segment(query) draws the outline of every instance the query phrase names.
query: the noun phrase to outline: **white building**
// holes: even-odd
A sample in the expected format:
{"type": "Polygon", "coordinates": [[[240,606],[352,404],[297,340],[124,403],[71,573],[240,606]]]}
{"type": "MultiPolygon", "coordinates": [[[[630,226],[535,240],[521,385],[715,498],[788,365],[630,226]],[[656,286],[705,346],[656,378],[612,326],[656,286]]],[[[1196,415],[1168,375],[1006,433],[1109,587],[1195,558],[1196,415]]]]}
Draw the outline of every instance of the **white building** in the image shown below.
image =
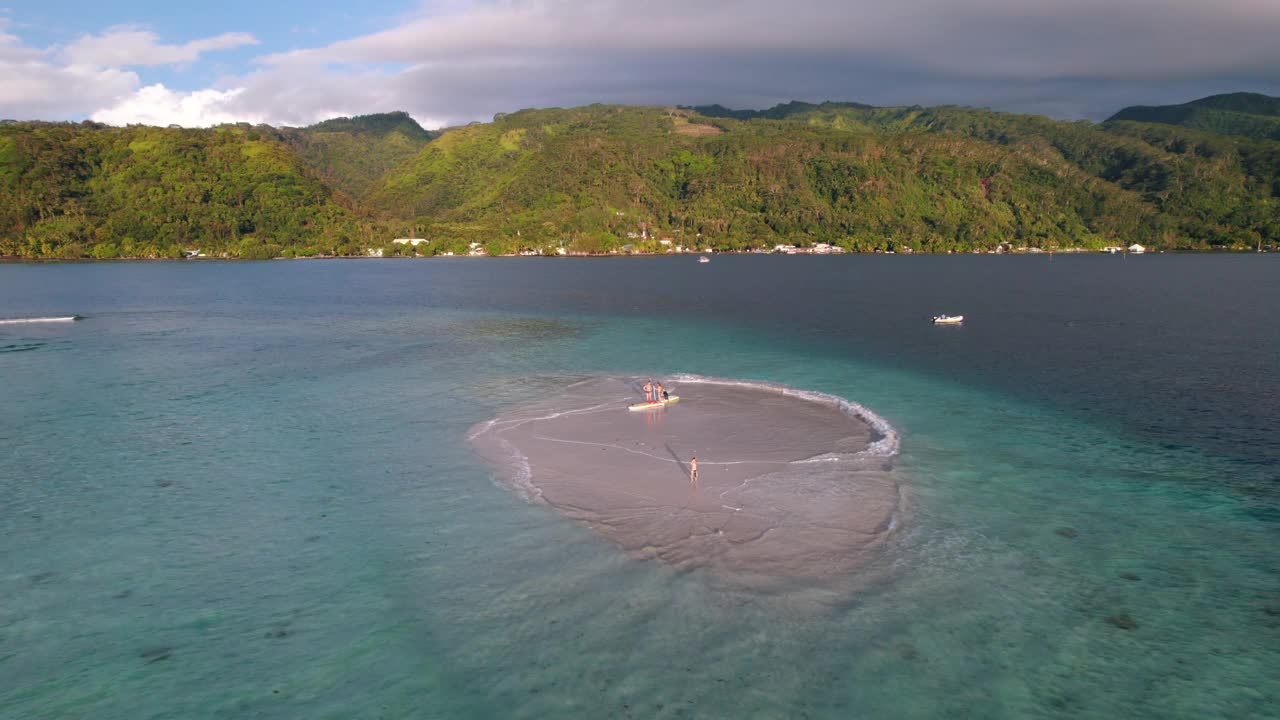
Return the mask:
{"type": "Polygon", "coordinates": [[[428,240],[419,238],[398,238],[391,241],[396,244],[408,244],[415,247],[422,243],[428,243],[428,240]]]}
{"type": "Polygon", "coordinates": [[[1128,253],[1140,254],[1145,252],[1146,248],[1139,244],[1136,243],[1128,247],[1128,253]]]}

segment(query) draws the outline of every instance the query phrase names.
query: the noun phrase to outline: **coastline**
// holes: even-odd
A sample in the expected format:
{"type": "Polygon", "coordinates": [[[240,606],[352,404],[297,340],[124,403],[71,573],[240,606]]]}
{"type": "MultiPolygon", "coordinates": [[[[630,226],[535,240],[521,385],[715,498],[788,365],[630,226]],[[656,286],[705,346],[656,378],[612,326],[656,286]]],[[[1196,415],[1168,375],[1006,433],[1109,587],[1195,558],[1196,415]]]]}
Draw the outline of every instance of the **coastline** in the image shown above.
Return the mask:
{"type": "MultiPolygon", "coordinates": [[[[574,253],[556,254],[442,255],[387,256],[355,255],[322,255],[302,257],[243,258],[225,257],[156,258],[152,257],[66,258],[27,256],[0,256],[0,264],[82,264],[136,262],[161,263],[216,262],[322,261],[327,260],[445,260],[511,258],[545,259],[586,258],[598,259],[616,258],[690,257],[696,259],[699,253],[574,253]]],[[[798,252],[794,253],[747,251],[720,251],[700,254],[711,256],[807,256],[830,257],[920,256],[933,257],[958,256],[1031,256],[1078,255],[1088,256],[1171,255],[1265,255],[1278,253],[1280,249],[1190,249],[1148,250],[1142,253],[1111,253],[1103,251],[1081,249],[1048,251],[970,252],[851,252],[828,253],[798,252]]]]}

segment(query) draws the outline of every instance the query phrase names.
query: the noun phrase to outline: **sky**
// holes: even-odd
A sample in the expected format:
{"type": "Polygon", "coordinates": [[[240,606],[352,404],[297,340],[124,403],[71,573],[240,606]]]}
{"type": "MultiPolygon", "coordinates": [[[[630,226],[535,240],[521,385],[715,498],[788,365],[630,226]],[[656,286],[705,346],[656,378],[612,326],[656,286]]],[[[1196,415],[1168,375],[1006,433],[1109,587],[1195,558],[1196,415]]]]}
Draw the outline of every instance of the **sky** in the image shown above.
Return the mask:
{"type": "Polygon", "coordinates": [[[1127,105],[1177,103],[1220,92],[1248,91],[1280,96],[1280,0],[587,0],[367,0],[357,3],[322,0],[221,0],[205,3],[141,0],[104,2],[0,0],[0,118],[201,126],[240,121],[303,126],[331,117],[405,110],[428,129],[460,124],[523,108],[609,103],[687,105],[718,103],[732,108],[762,108],[789,101],[854,101],[878,105],[961,105],[1099,121],[1127,105]]]}

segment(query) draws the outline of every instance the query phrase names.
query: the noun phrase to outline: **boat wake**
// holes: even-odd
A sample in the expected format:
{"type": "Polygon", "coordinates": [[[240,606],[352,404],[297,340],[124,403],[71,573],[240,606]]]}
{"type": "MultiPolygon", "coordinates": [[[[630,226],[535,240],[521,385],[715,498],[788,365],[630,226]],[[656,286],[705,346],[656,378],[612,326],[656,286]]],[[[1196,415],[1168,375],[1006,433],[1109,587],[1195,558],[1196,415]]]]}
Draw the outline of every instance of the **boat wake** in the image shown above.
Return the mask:
{"type": "Polygon", "coordinates": [[[72,316],[56,316],[46,317],[18,318],[0,319],[0,325],[34,324],[43,323],[55,323],[74,322],[83,318],[77,315],[72,316]]]}

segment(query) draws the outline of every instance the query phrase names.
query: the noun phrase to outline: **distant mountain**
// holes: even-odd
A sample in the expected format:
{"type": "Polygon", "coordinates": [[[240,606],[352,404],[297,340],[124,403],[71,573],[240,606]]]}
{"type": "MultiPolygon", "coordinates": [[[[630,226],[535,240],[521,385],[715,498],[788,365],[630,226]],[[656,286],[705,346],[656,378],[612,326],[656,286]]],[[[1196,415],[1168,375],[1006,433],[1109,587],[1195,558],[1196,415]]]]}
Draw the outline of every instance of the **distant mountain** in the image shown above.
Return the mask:
{"type": "Polygon", "coordinates": [[[1126,108],[1109,118],[1107,122],[1122,121],[1156,123],[1180,126],[1225,135],[1235,135],[1263,140],[1280,140],[1280,98],[1252,93],[1233,93],[1212,96],[1178,105],[1156,106],[1135,106],[1126,108]]]}
{"type": "Polygon", "coordinates": [[[306,127],[305,131],[312,134],[341,132],[379,136],[384,136],[394,133],[399,133],[409,139],[424,142],[428,141],[437,134],[424,130],[408,113],[401,111],[373,114],[352,117],[341,117],[329,119],[306,127]]]}
{"type": "Polygon", "coordinates": [[[386,113],[330,119],[301,129],[293,128],[272,129],[278,138],[292,146],[304,163],[318,174],[335,190],[355,203],[362,201],[374,190],[386,172],[416,154],[427,143],[439,134],[425,130],[405,112],[386,113]]]}
{"type": "MultiPolygon", "coordinates": [[[[1116,119],[1101,125],[959,107],[874,107],[857,103],[789,103],[763,111],[598,105],[501,113],[494,120],[429,134],[403,112],[338,119],[303,128],[232,125],[209,129],[110,127],[93,123],[0,123],[0,255],[55,257],[173,256],[188,248],[233,257],[415,251],[389,239],[409,236],[430,239],[418,252],[465,252],[474,241],[493,253],[565,247],[585,252],[662,249],[659,239],[726,250],[828,242],[853,250],[980,251],[1003,245],[1058,248],[1142,244],[1157,249],[1241,248],[1280,243],[1280,143],[1177,125],[1116,119]]],[[[1267,120],[1266,96],[1231,96],[1201,100],[1193,109],[1267,120]]]]}
{"type": "Polygon", "coordinates": [[[904,245],[932,252],[993,247],[1001,242],[1037,246],[1128,244],[1135,241],[1158,247],[1238,246],[1280,240],[1280,222],[1272,208],[1273,187],[1280,192],[1280,143],[1241,143],[1183,129],[1121,123],[1114,127],[965,108],[877,108],[854,103],[790,104],[744,120],[686,109],[608,106],[523,111],[448,132],[391,172],[369,202],[378,211],[434,225],[436,233],[535,246],[572,237],[585,250],[626,245],[641,223],[673,233],[700,234],[715,246],[737,248],[773,242],[836,242],[861,251],[904,245]]]}
{"type": "Polygon", "coordinates": [[[686,107],[704,116],[730,118],[741,120],[762,119],[772,119],[776,120],[789,119],[799,115],[824,111],[847,110],[874,110],[874,106],[851,102],[826,102],[815,104],[797,101],[792,101],[763,110],[733,110],[718,104],[686,107]]]}

